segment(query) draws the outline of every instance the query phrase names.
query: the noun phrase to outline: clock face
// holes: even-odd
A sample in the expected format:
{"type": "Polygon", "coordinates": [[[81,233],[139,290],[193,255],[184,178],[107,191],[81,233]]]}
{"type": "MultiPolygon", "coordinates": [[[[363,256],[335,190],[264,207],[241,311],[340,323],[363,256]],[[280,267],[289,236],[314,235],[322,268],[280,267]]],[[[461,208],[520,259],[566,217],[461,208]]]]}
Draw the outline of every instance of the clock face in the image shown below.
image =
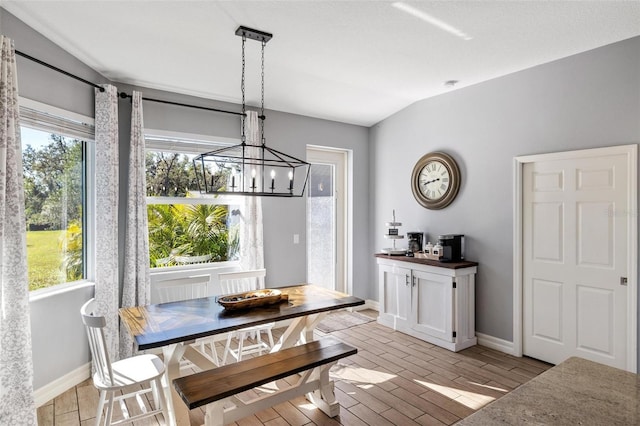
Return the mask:
{"type": "Polygon", "coordinates": [[[420,172],[419,177],[419,187],[420,191],[427,199],[434,200],[439,200],[446,194],[451,182],[448,168],[441,161],[431,161],[424,166],[420,172]]]}
{"type": "Polygon", "coordinates": [[[415,165],[413,170],[411,183],[413,195],[420,204],[426,208],[431,209],[441,209],[449,205],[455,198],[458,192],[461,178],[459,169],[454,159],[447,154],[440,152],[433,152],[423,156],[415,165]]]}

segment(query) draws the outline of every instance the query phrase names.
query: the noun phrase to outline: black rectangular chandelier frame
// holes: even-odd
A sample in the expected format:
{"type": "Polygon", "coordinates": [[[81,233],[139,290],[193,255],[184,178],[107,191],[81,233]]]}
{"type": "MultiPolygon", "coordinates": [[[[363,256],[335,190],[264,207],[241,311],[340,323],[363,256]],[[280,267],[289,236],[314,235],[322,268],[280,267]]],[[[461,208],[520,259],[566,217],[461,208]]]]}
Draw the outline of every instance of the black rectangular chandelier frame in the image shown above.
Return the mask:
{"type": "Polygon", "coordinates": [[[264,49],[267,42],[272,38],[272,34],[241,26],[234,33],[242,38],[242,114],[242,132],[240,144],[221,148],[204,153],[194,158],[193,163],[198,179],[198,186],[201,193],[227,195],[286,197],[303,197],[310,173],[310,164],[305,161],[267,146],[264,134],[264,122],[266,118],[264,112],[264,49]],[[247,38],[262,42],[262,60],[261,79],[262,99],[260,115],[261,144],[247,143],[245,133],[245,120],[246,120],[244,83],[245,79],[245,42],[247,38]]]}

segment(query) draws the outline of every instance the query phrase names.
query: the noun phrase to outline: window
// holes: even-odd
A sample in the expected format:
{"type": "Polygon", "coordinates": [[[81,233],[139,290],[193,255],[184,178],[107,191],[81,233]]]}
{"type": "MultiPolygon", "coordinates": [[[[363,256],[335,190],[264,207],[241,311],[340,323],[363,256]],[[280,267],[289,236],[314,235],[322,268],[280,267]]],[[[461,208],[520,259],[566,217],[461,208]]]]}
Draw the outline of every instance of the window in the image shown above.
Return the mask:
{"type": "Polygon", "coordinates": [[[239,251],[239,231],[240,225],[238,199],[231,197],[217,197],[200,194],[196,173],[192,160],[199,153],[212,150],[220,146],[179,136],[172,138],[146,135],[146,158],[147,210],[148,214],[150,264],[151,268],[221,262],[231,260],[237,260],[239,251]]]}
{"type": "Polygon", "coordinates": [[[88,153],[92,152],[93,125],[64,116],[66,112],[21,99],[21,134],[27,234],[27,251],[29,291],[38,290],[85,279],[87,275],[87,237],[86,206],[88,153]]]}

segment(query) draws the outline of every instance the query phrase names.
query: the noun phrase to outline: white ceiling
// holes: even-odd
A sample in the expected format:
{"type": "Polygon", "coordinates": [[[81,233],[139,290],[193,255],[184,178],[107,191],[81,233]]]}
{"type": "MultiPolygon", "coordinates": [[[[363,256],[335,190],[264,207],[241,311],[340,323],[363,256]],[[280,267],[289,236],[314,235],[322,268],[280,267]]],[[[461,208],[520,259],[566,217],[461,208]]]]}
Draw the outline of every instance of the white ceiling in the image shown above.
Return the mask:
{"type": "MultiPolygon", "coordinates": [[[[111,1],[21,1],[0,0],[0,5],[52,41],[111,80],[223,101],[240,102],[241,38],[235,35],[236,28],[241,25],[273,33],[274,37],[266,46],[265,108],[361,125],[371,126],[416,101],[628,38],[640,35],[640,1],[417,1],[401,3],[390,1],[111,1]],[[448,80],[460,81],[453,88],[443,85],[448,80]],[[407,12],[406,5],[412,7],[415,15],[407,12]]],[[[247,40],[247,105],[259,105],[259,42],[247,40]]]]}

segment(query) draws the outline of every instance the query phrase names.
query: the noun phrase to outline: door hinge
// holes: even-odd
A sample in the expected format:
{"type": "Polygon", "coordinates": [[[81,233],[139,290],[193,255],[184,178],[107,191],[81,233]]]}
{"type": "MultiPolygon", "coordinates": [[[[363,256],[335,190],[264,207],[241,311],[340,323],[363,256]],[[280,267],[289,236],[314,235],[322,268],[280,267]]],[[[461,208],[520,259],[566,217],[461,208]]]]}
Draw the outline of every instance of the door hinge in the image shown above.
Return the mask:
{"type": "Polygon", "coordinates": [[[413,276],[412,279],[412,286],[415,287],[416,285],[416,276],[413,276]]]}
{"type": "Polygon", "coordinates": [[[628,281],[627,277],[620,277],[620,285],[626,286],[628,285],[628,281]]]}
{"type": "Polygon", "coordinates": [[[455,338],[457,337],[457,335],[456,331],[453,331],[452,333],[452,337],[455,338]]]}
{"type": "Polygon", "coordinates": [[[452,283],[452,286],[454,289],[458,287],[457,286],[455,279],[452,283]]]}

